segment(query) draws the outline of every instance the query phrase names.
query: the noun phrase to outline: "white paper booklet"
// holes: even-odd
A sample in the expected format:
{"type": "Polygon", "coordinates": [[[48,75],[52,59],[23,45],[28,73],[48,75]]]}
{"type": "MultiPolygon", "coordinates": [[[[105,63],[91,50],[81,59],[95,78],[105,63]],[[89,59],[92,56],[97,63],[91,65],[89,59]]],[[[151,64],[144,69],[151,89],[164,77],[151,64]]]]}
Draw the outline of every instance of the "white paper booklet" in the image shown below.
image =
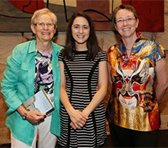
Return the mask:
{"type": "Polygon", "coordinates": [[[38,92],[33,96],[27,100],[23,103],[24,107],[29,110],[38,110],[40,112],[48,114],[49,113],[54,110],[54,106],[51,100],[44,90],[42,90],[38,92]]]}

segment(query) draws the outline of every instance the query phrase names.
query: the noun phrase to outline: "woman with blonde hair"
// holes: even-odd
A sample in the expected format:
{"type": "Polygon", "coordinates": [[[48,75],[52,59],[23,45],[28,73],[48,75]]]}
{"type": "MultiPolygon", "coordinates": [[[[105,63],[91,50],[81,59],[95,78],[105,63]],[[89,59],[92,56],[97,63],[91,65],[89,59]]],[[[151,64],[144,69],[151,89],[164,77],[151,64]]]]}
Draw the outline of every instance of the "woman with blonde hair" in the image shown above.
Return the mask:
{"type": "Polygon", "coordinates": [[[60,135],[60,115],[59,110],[60,106],[59,99],[60,77],[60,71],[58,61],[58,56],[61,48],[63,48],[51,41],[56,31],[57,27],[57,18],[53,12],[46,8],[35,11],[31,20],[31,30],[35,35],[35,39],[20,44],[15,47],[7,62],[7,65],[2,82],[2,92],[4,99],[6,103],[9,108],[7,112],[8,118],[7,116],[6,124],[9,128],[11,132],[11,148],[34,148],[38,145],[39,148],[55,148],[57,138],[55,137],[60,135]],[[48,114],[42,113],[35,110],[30,110],[26,109],[23,105],[24,102],[42,89],[50,96],[51,100],[54,105],[55,109],[52,113],[48,114]]]}

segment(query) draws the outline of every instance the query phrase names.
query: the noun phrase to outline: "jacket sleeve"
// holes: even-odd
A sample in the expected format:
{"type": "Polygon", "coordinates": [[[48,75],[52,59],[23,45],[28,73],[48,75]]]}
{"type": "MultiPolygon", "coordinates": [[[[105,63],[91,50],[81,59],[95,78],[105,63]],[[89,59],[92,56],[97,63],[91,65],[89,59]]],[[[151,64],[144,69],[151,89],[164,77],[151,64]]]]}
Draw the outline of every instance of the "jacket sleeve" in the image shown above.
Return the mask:
{"type": "Polygon", "coordinates": [[[21,51],[19,47],[20,46],[16,46],[13,51],[12,53],[9,57],[7,61],[7,64],[1,84],[2,89],[1,89],[3,96],[4,99],[6,103],[9,108],[7,112],[7,114],[9,114],[15,111],[22,103],[22,101],[18,98],[17,93],[17,86],[19,82],[19,74],[21,62],[22,56],[21,51]]]}

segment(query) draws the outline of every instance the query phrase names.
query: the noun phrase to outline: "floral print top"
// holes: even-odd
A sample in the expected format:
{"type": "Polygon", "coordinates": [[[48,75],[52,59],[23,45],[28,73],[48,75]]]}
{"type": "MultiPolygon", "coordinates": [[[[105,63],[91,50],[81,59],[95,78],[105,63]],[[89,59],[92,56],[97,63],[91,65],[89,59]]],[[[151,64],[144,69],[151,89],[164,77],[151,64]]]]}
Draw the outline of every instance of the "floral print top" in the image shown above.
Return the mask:
{"type": "Polygon", "coordinates": [[[39,52],[38,50],[37,55],[35,59],[36,60],[35,73],[35,93],[39,91],[40,90],[44,89],[46,93],[50,96],[50,97],[53,102],[53,83],[52,66],[51,64],[52,56],[51,52],[41,52],[43,51],[39,52]]]}
{"type": "Polygon", "coordinates": [[[134,130],[145,131],[151,131],[155,130],[159,128],[159,110],[158,105],[157,98],[155,98],[154,90],[155,74],[155,68],[156,62],[165,56],[164,48],[160,45],[152,41],[143,39],[142,38],[138,38],[132,47],[130,57],[127,56],[126,49],[123,43],[117,44],[111,47],[108,52],[108,58],[110,66],[110,70],[112,81],[112,97],[109,103],[108,112],[109,118],[112,123],[119,126],[130,129],[134,130]]]}

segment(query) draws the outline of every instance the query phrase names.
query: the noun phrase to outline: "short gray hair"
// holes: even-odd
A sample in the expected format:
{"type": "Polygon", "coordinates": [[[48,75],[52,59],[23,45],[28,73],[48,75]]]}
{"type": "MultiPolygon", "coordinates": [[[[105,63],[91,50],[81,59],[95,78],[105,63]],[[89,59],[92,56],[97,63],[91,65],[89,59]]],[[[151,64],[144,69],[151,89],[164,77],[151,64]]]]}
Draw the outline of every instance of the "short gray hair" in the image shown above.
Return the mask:
{"type": "Polygon", "coordinates": [[[53,21],[54,25],[57,26],[57,17],[52,11],[47,8],[41,8],[43,9],[36,10],[33,15],[31,19],[31,24],[34,24],[36,19],[37,18],[41,16],[46,14],[50,16],[52,21],[53,21]]]}

